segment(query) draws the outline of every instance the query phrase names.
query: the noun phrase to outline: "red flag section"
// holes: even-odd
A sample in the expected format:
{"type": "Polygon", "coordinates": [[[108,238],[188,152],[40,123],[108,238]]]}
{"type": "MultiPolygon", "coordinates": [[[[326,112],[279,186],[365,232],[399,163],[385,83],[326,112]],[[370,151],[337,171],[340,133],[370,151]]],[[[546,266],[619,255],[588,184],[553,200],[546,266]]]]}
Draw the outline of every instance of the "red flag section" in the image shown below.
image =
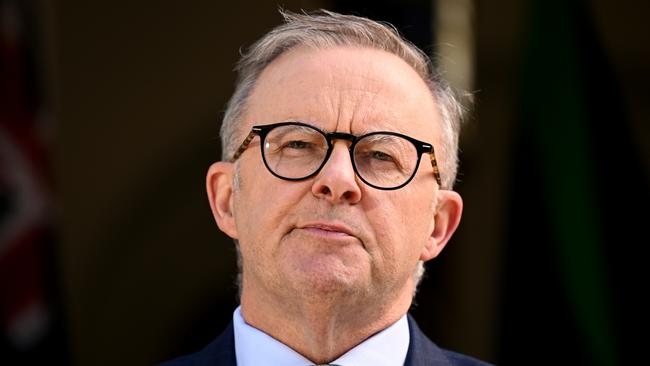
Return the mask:
{"type": "Polygon", "coordinates": [[[53,245],[50,233],[51,217],[49,207],[49,161],[46,151],[47,146],[42,138],[41,127],[37,117],[42,106],[38,93],[34,65],[29,46],[35,46],[26,41],[25,13],[24,2],[0,0],[0,352],[0,364],[12,364],[43,360],[51,356],[50,352],[42,352],[47,349],[48,337],[52,337],[52,302],[50,297],[55,281],[49,275],[53,260],[49,254],[53,245]]]}

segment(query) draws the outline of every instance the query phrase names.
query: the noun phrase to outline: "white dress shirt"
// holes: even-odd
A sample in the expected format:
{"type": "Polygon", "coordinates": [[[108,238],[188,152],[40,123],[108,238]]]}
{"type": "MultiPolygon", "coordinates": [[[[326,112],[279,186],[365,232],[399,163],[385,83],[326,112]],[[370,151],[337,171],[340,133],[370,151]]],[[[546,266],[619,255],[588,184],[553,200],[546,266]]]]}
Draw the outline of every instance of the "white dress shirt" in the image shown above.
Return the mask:
{"type": "MultiPolygon", "coordinates": [[[[239,306],[234,312],[233,320],[237,366],[302,366],[313,365],[313,363],[286,345],[260,330],[244,322],[239,306]]],[[[342,366],[403,366],[406,356],[410,339],[408,323],[405,315],[389,327],[367,339],[331,363],[342,366]]]]}

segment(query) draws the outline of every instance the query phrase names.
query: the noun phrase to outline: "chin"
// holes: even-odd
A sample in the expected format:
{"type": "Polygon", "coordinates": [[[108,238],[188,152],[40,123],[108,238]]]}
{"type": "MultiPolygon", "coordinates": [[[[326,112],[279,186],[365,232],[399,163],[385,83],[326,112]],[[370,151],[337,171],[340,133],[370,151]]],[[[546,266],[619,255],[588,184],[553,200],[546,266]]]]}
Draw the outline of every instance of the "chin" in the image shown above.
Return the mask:
{"type": "Polygon", "coordinates": [[[285,245],[286,250],[278,258],[279,268],[284,268],[284,281],[290,281],[297,292],[304,294],[313,294],[321,296],[337,294],[344,294],[356,292],[369,282],[371,272],[367,254],[361,247],[356,245],[334,246],[328,246],[321,243],[308,243],[303,242],[298,246],[285,245]]]}
{"type": "Polygon", "coordinates": [[[357,293],[364,285],[363,276],[359,268],[347,268],[339,266],[328,266],[321,262],[315,265],[302,268],[299,273],[294,273],[291,275],[296,286],[296,290],[306,297],[316,297],[321,298],[330,296],[346,296],[350,294],[357,293]]]}

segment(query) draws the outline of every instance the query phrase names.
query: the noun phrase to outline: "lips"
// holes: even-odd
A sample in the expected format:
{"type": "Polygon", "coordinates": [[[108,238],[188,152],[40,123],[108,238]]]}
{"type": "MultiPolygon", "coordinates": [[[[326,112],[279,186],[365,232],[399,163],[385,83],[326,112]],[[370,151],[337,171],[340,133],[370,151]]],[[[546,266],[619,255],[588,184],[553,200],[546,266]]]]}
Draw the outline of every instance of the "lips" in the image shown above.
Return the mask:
{"type": "Polygon", "coordinates": [[[298,226],[297,228],[305,230],[315,234],[326,236],[347,236],[356,237],[355,233],[351,228],[346,225],[340,223],[320,222],[314,222],[298,226]]]}

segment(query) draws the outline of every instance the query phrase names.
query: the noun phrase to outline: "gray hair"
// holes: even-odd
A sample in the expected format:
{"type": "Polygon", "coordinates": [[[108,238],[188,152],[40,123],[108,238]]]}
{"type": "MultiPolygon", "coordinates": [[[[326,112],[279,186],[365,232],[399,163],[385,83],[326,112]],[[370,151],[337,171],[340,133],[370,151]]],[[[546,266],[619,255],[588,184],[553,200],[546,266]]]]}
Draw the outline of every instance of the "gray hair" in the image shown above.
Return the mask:
{"type": "MultiPolygon", "coordinates": [[[[461,123],[465,110],[453,90],[433,65],[429,57],[409,41],[401,37],[397,30],[391,25],[356,16],[338,14],[324,9],[312,14],[298,14],[280,10],[285,22],[273,29],[243,53],[235,69],[238,73],[235,91],[228,103],[220,131],[222,146],[222,160],[227,161],[231,159],[246,131],[240,131],[241,119],[246,110],[249,98],[259,77],[265,68],[278,57],[289,50],[301,46],[316,49],[324,49],[339,46],[350,46],[374,48],[394,54],[411,66],[426,83],[437,103],[442,124],[441,146],[437,146],[436,152],[442,179],[442,188],[451,189],[455,182],[458,163],[458,139],[461,123]]],[[[419,262],[415,272],[416,286],[424,273],[423,263],[419,262]]],[[[239,264],[241,259],[237,248],[239,264]]]]}

